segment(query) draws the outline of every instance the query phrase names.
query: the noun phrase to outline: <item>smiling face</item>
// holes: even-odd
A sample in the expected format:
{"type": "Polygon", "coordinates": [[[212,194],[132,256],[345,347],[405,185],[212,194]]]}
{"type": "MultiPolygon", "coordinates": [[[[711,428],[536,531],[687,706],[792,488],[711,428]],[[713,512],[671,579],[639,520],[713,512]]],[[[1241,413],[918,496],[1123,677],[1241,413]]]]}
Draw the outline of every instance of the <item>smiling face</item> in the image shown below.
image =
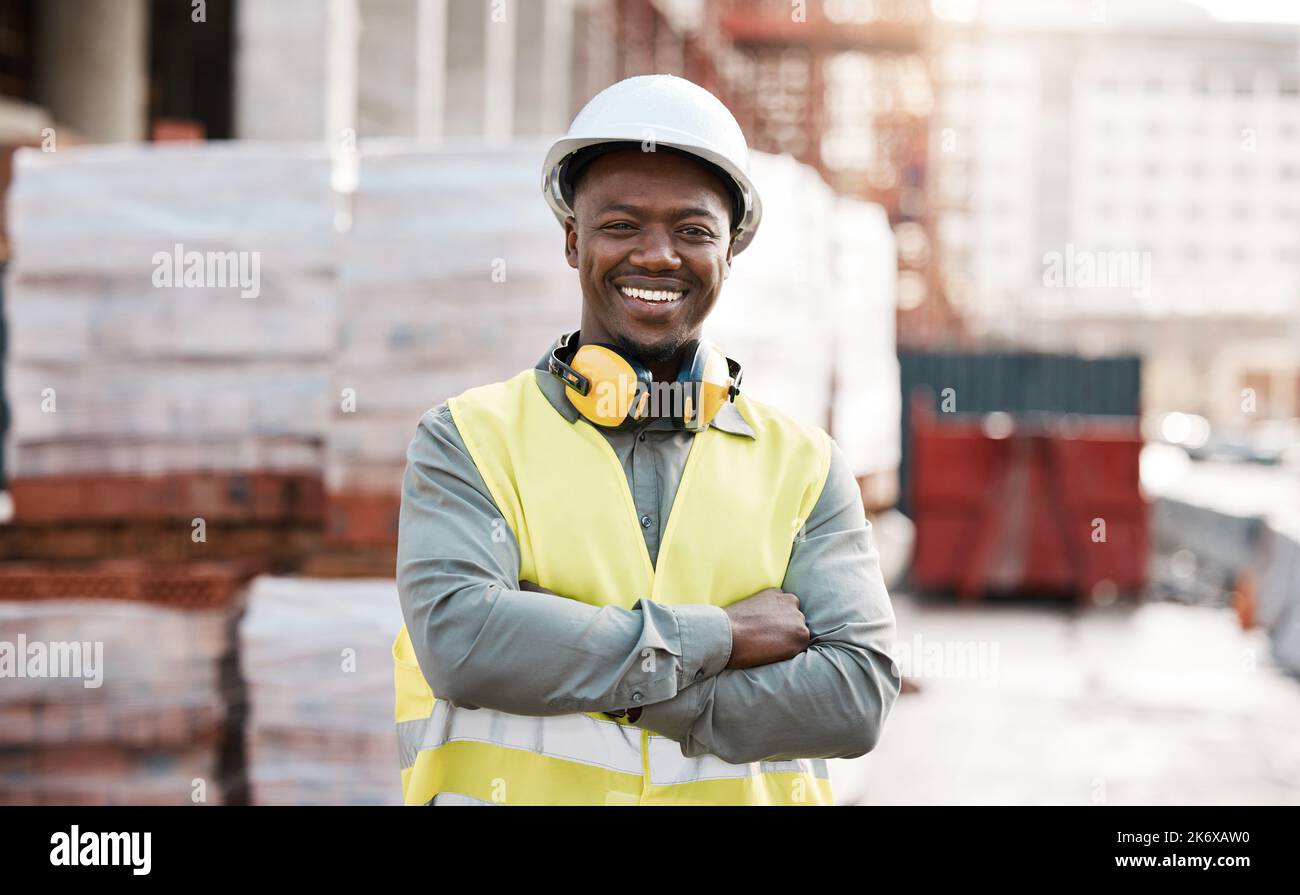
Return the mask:
{"type": "Polygon", "coordinates": [[[582,343],[603,342],[615,344],[649,364],[661,364],[674,359],[683,342],[699,337],[703,322],[713,308],[731,264],[730,195],[725,184],[707,168],[685,156],[670,152],[643,152],[633,149],[610,152],[593,160],[582,174],[574,199],[575,216],[564,221],[567,263],[578,270],[583,294],[582,343]]]}

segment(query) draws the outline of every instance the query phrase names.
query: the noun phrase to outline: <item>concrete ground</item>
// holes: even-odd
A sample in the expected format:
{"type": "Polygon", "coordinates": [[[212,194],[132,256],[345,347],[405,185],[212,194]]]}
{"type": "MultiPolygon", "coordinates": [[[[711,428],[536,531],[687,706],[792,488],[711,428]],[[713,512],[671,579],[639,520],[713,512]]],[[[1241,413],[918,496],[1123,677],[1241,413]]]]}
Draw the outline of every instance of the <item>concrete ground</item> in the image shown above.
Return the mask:
{"type": "Polygon", "coordinates": [[[831,761],[833,789],[840,804],[1211,804],[1300,804],[1300,682],[1272,664],[1265,631],[1242,631],[1233,612],[1160,602],[1076,611],[1066,605],[994,601],[966,609],[898,593],[893,597],[899,624],[899,658],[905,674],[919,683],[922,692],[902,695],[896,703],[877,749],[860,759],[831,761]]]}

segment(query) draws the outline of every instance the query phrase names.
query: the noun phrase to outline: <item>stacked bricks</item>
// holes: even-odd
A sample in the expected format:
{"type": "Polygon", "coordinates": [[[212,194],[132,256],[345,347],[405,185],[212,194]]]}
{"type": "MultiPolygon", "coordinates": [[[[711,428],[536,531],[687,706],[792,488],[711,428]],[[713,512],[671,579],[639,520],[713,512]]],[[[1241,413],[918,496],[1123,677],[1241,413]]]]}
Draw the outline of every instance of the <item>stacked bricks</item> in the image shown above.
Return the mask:
{"type": "Polygon", "coordinates": [[[153,805],[227,804],[246,801],[247,780],[241,722],[247,708],[235,656],[237,625],[243,610],[250,571],[238,562],[169,566],[138,561],[108,561],[75,565],[28,562],[0,567],[0,804],[153,805]]]}

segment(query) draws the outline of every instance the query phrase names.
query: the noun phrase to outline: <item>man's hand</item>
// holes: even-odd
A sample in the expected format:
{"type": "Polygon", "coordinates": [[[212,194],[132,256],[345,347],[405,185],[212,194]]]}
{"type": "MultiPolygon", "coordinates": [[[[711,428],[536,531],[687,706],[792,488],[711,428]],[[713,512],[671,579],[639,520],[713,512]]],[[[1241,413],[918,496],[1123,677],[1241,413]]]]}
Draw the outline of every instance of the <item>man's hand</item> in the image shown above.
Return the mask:
{"type": "Polygon", "coordinates": [[[804,651],[810,640],[810,634],[799,606],[799,597],[776,588],[770,588],[723,608],[731,621],[732,645],[731,657],[726,667],[730,669],[742,669],[784,661],[804,651]]]}
{"type": "MultiPolygon", "coordinates": [[[[726,667],[730,669],[743,669],[784,661],[804,651],[810,640],[810,634],[799,606],[799,597],[776,588],[769,588],[724,608],[731,624],[732,642],[731,656],[726,667]]],[[[519,590],[550,594],[553,592],[530,581],[520,580],[519,590]]]]}

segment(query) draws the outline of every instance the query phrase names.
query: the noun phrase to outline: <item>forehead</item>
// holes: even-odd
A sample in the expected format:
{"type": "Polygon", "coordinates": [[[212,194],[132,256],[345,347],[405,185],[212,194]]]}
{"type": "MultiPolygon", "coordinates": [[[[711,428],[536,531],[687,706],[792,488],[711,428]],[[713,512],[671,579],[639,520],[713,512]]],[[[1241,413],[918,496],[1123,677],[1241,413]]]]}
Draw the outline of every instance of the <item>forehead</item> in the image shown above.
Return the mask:
{"type": "Polygon", "coordinates": [[[688,196],[697,201],[708,199],[717,205],[718,211],[726,214],[730,206],[730,192],[720,178],[706,166],[683,154],[663,151],[644,152],[634,148],[606,153],[593,160],[580,175],[575,196],[575,204],[580,204],[584,196],[604,202],[634,195],[657,204],[675,204],[688,196]]]}

